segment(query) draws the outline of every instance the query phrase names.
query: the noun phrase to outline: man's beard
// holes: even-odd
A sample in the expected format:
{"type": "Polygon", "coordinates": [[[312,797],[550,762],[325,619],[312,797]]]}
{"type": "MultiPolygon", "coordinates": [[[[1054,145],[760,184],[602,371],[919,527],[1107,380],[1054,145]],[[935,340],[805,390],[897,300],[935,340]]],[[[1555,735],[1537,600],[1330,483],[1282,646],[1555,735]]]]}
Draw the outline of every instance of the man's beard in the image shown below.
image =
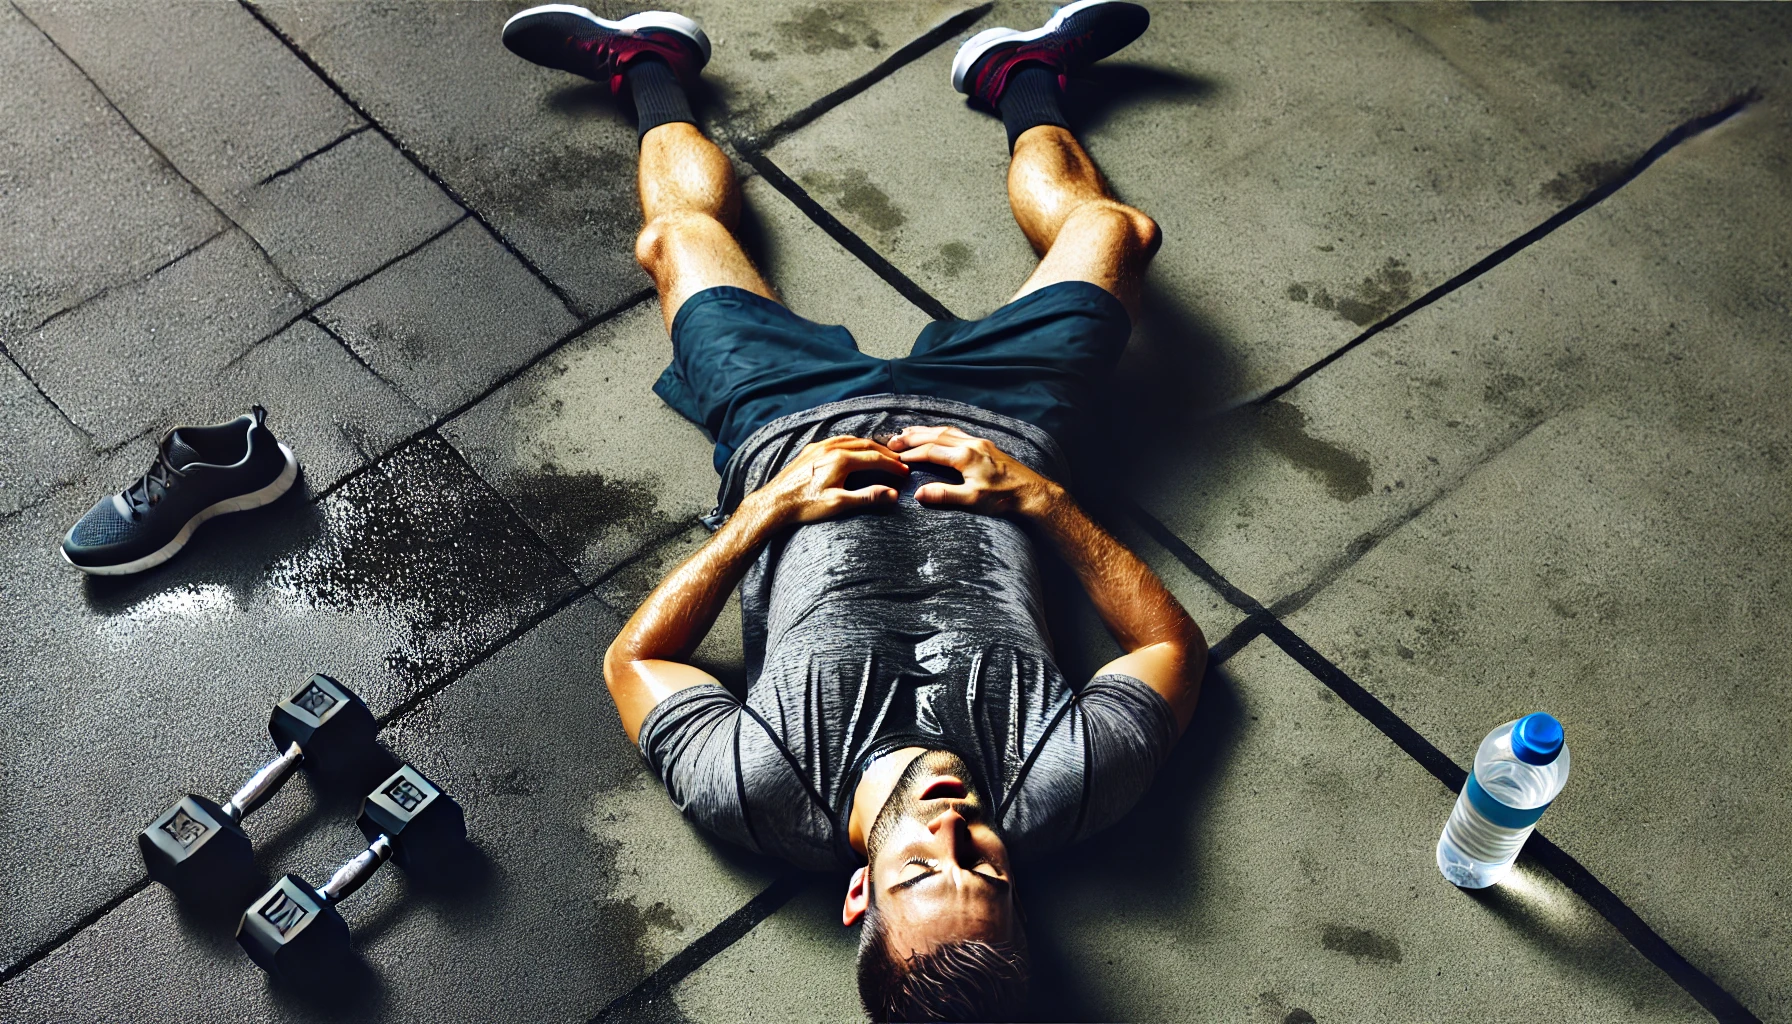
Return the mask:
{"type": "Polygon", "coordinates": [[[955,806],[968,823],[978,821],[983,813],[983,798],[973,782],[969,765],[953,752],[933,750],[919,755],[906,768],[874,822],[866,841],[868,859],[874,860],[880,847],[906,816],[919,819],[921,812],[919,794],[921,790],[920,781],[923,777],[949,775],[964,783],[966,796],[955,806]]]}

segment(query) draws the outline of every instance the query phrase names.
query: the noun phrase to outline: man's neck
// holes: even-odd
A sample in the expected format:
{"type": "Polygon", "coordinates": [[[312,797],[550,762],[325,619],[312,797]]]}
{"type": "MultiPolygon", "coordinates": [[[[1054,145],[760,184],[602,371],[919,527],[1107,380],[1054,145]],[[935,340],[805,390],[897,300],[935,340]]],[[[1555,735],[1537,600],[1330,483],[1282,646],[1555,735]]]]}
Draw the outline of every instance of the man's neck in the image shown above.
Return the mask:
{"type": "Polygon", "coordinates": [[[854,850],[868,859],[866,839],[879,814],[909,765],[927,750],[922,747],[903,747],[879,757],[866,766],[855,789],[852,807],[847,824],[849,841],[854,850]]]}

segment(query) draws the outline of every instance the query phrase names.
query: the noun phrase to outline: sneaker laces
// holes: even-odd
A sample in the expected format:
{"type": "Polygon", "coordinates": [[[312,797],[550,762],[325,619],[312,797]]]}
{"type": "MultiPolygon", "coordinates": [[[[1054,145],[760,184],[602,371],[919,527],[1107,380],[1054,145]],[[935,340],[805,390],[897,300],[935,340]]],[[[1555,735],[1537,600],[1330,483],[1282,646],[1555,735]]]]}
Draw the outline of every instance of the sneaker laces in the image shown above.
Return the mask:
{"type": "Polygon", "coordinates": [[[172,432],[162,440],[155,461],[146,473],[121,493],[131,510],[133,519],[157,503],[166,495],[173,480],[188,475],[170,460],[170,447],[175,438],[172,432]]]}

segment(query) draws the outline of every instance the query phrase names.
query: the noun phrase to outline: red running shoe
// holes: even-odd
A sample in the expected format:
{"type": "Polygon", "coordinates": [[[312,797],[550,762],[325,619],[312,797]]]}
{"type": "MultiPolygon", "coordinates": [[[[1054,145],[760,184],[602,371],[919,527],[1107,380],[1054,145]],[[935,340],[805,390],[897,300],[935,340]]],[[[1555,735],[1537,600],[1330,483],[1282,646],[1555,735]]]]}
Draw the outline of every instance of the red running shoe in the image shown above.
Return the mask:
{"type": "Polygon", "coordinates": [[[952,87],[994,109],[1013,68],[1024,62],[1037,62],[1057,70],[1063,87],[1065,78],[1127,46],[1147,29],[1150,18],[1147,8],[1120,0],[1080,0],[1062,8],[1041,27],[1028,31],[992,27],[973,36],[959,48],[952,67],[952,87]]]}
{"type": "Polygon", "coordinates": [[[606,20],[581,7],[568,4],[548,4],[523,10],[505,22],[501,38],[507,49],[532,63],[576,74],[608,84],[614,94],[622,90],[624,67],[646,53],[664,60],[687,89],[695,86],[700,72],[711,56],[711,43],[694,20],[672,12],[646,11],[615,21],[606,20]]]}

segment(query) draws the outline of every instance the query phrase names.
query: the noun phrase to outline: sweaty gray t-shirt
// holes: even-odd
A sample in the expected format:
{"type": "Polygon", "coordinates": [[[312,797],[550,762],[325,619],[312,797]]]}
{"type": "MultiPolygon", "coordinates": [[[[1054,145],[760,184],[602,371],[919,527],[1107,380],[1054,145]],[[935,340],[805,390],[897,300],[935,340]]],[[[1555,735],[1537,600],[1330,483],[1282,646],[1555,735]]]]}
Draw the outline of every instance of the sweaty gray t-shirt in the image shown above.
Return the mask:
{"type": "MultiPolygon", "coordinates": [[[[907,745],[950,750],[966,760],[1011,850],[1023,855],[1058,848],[1112,823],[1140,797],[1173,745],[1176,728],[1167,702],[1137,679],[1112,673],[1080,684],[1066,680],[1053,659],[1033,543],[1017,524],[1004,518],[919,505],[914,489],[953,471],[919,466],[900,487],[897,507],[802,526],[770,542],[740,584],[748,683],[744,702],[718,684],[688,688],[660,703],[643,722],[639,747],[684,815],[734,842],[814,870],[857,866],[844,828],[860,772],[874,758],[907,745]]],[[[833,403],[769,423],[739,447],[724,474],[720,510],[730,510],[813,441],[843,433],[883,440],[910,425],[952,425],[984,438],[1046,476],[1063,479],[1062,457],[1051,437],[1032,425],[961,403],[915,396],[879,395],[833,403]]]]}

